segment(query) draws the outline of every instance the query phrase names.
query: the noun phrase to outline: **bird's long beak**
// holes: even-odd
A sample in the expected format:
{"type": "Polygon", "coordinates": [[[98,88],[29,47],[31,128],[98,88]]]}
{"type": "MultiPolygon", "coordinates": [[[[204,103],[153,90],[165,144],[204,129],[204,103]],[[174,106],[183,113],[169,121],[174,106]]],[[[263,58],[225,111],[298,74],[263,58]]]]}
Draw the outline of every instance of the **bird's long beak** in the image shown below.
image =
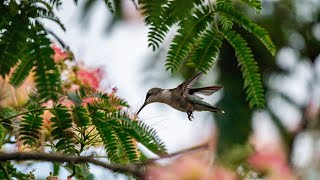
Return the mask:
{"type": "Polygon", "coordinates": [[[137,116],[143,108],[147,105],[147,104],[146,100],[143,105],[141,107],[137,113],[137,116]]]}

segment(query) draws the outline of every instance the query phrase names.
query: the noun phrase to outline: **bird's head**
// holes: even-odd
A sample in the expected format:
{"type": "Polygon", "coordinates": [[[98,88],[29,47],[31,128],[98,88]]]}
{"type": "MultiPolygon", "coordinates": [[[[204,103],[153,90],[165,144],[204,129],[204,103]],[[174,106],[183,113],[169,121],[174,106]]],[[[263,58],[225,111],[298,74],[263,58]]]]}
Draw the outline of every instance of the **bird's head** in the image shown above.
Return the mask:
{"type": "Polygon", "coordinates": [[[161,94],[163,90],[164,89],[158,88],[153,88],[151,89],[147,92],[144,104],[143,104],[137,113],[138,115],[140,111],[148,104],[155,102],[159,102],[159,98],[161,98],[161,94]]]}

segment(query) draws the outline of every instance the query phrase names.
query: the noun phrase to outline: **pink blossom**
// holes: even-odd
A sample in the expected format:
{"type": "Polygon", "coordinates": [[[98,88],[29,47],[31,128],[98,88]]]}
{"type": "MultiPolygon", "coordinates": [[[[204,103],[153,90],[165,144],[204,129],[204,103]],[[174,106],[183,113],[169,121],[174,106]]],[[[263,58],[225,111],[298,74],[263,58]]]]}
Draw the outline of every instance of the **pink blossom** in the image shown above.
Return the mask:
{"type": "Polygon", "coordinates": [[[255,140],[255,142],[256,152],[251,156],[248,159],[249,164],[255,169],[260,171],[264,171],[268,172],[268,179],[277,180],[284,179],[291,180],[296,179],[294,175],[292,170],[288,164],[286,155],[280,143],[281,142],[277,142],[266,144],[262,144],[262,143],[255,140]]]}
{"type": "Polygon", "coordinates": [[[234,173],[225,169],[221,167],[214,167],[210,164],[211,162],[203,159],[197,156],[187,155],[181,157],[176,160],[171,164],[164,166],[148,167],[146,174],[146,179],[159,180],[168,180],[166,179],[175,180],[193,179],[202,180],[213,180],[217,179],[222,180],[234,180],[237,178],[234,173]]]}
{"type": "Polygon", "coordinates": [[[82,100],[84,101],[82,102],[84,106],[88,106],[86,105],[91,104],[98,98],[92,97],[88,97],[82,100]]]}
{"type": "Polygon", "coordinates": [[[69,100],[71,99],[65,98],[64,99],[60,99],[59,101],[60,103],[68,108],[70,108],[74,105],[73,101],[69,100]]]}
{"type": "Polygon", "coordinates": [[[216,166],[215,165],[213,173],[211,175],[210,179],[215,180],[236,180],[237,178],[237,176],[233,172],[222,167],[216,166]]]}
{"type": "Polygon", "coordinates": [[[52,47],[51,48],[55,51],[54,52],[53,58],[55,63],[57,63],[65,60],[69,58],[69,56],[67,52],[63,51],[58,47],[54,44],[50,46],[52,47]]]}
{"type": "Polygon", "coordinates": [[[77,73],[77,77],[83,85],[88,86],[94,89],[98,89],[100,84],[101,78],[102,80],[103,73],[101,69],[100,68],[96,68],[98,69],[92,70],[80,69],[77,73]]]}

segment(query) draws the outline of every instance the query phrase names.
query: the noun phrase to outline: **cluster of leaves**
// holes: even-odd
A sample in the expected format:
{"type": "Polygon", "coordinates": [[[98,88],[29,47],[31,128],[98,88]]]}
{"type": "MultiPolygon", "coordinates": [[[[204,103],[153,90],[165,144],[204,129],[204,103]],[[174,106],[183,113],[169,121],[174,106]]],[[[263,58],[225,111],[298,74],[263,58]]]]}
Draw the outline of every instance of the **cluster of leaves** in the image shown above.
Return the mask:
{"type": "MultiPolygon", "coordinates": [[[[69,92],[64,89],[60,78],[60,67],[53,60],[53,50],[48,35],[52,35],[57,38],[51,31],[47,30],[41,22],[42,19],[49,19],[59,24],[64,31],[64,27],[52,10],[61,6],[61,0],[37,0],[23,1],[7,0],[0,3],[0,11],[4,13],[0,18],[0,74],[3,79],[8,77],[13,87],[19,87],[32,72],[36,86],[36,92],[31,95],[28,103],[19,109],[12,109],[0,106],[0,144],[13,143],[12,139],[17,139],[17,143],[22,144],[20,150],[48,151],[48,147],[52,152],[59,152],[69,155],[80,156],[82,152],[93,146],[97,147],[104,146],[109,161],[113,163],[127,163],[131,162],[138,163],[142,157],[137,144],[140,143],[153,152],[159,154],[166,154],[166,147],[152,128],[131,116],[125,109],[129,107],[127,103],[113,94],[105,94],[95,90],[82,88],[76,92],[69,92]],[[71,104],[65,104],[65,100],[71,102],[71,104]]],[[[86,165],[58,164],[72,171],[76,170],[79,176],[79,171],[84,172],[84,177],[91,176],[86,165]]],[[[16,177],[10,170],[9,164],[2,164],[1,172],[8,172],[12,177],[16,177]]]]}
{"type": "MultiPolygon", "coordinates": [[[[275,47],[266,30],[256,24],[246,17],[236,6],[237,4],[232,0],[217,0],[213,3],[201,0],[192,0],[188,1],[178,0],[166,0],[156,1],[140,0],[138,2],[145,17],[146,24],[150,26],[148,35],[149,43],[153,50],[157,49],[164,40],[169,31],[174,28],[177,29],[170,46],[166,61],[166,69],[172,72],[176,72],[182,65],[188,65],[196,69],[195,70],[204,72],[210,69],[217,59],[219,54],[220,49],[224,39],[231,44],[235,50],[239,65],[243,75],[244,81],[244,87],[247,93],[247,99],[251,107],[263,108],[265,104],[264,99],[264,93],[260,76],[257,64],[253,56],[251,49],[245,39],[233,29],[234,24],[237,24],[258,38],[271,54],[275,55],[275,47]]],[[[239,3],[243,3],[254,9],[259,14],[261,10],[261,0],[243,0],[239,3]]]]}
{"type": "Polygon", "coordinates": [[[48,33],[41,22],[42,19],[47,19],[52,20],[58,24],[64,31],[64,27],[54,13],[52,8],[57,8],[61,5],[60,1],[52,0],[48,2],[44,0],[22,1],[7,0],[0,2],[0,9],[2,13],[0,20],[0,74],[3,78],[10,73],[13,67],[17,66],[10,79],[11,84],[17,87],[22,84],[31,71],[33,71],[35,75],[35,80],[38,92],[42,98],[51,99],[56,99],[59,91],[60,91],[60,76],[53,61],[50,57],[53,53],[52,49],[50,47],[51,41],[47,38],[48,33]]]}
{"type": "Polygon", "coordinates": [[[11,162],[7,161],[5,162],[0,162],[0,178],[3,179],[8,179],[8,176],[16,178],[20,180],[26,180],[35,179],[35,177],[33,173],[33,171],[28,172],[30,173],[25,174],[17,170],[11,162]]]}
{"type": "MultiPolygon", "coordinates": [[[[38,99],[30,101],[27,109],[15,115],[6,116],[2,117],[0,124],[8,119],[12,120],[16,118],[20,119],[18,125],[16,139],[26,148],[30,150],[40,150],[46,147],[50,147],[53,152],[60,152],[70,155],[79,155],[90,147],[95,146],[104,146],[106,150],[108,160],[113,163],[139,163],[141,158],[137,143],[140,143],[153,152],[157,154],[166,154],[166,149],[163,143],[153,129],[144,123],[135,119],[127,113],[124,109],[129,107],[125,101],[114,95],[110,94],[106,94],[84,88],[82,88],[76,92],[72,92],[54,102],[52,107],[44,106],[38,99]],[[46,119],[44,113],[50,114],[46,119]],[[70,103],[65,104],[66,101],[70,103]]],[[[0,134],[5,134],[4,129],[0,129],[0,134]]]]}

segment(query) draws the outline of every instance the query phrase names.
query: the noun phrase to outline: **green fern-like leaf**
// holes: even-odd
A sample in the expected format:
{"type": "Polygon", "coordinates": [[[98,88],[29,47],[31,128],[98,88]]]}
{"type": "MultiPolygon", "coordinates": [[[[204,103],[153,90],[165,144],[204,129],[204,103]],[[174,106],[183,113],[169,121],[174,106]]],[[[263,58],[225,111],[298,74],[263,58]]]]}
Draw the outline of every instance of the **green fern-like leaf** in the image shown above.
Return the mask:
{"type": "Polygon", "coordinates": [[[165,66],[166,66],[166,70],[173,72],[177,71],[178,69],[187,58],[191,50],[192,50],[193,44],[196,40],[201,34],[208,26],[208,24],[214,20],[211,10],[208,6],[202,6],[202,8],[197,9],[193,14],[189,14],[189,17],[188,17],[180,23],[180,28],[178,31],[178,33],[173,40],[170,46],[170,50],[169,50],[165,66]]]}
{"type": "Polygon", "coordinates": [[[223,5],[220,5],[216,6],[216,10],[221,13],[225,16],[226,16],[233,19],[236,22],[243,27],[248,31],[257,37],[264,45],[272,55],[275,55],[276,50],[275,46],[272,41],[267,31],[263,28],[259,26],[250,20],[246,17],[240,12],[234,9],[233,7],[229,7],[222,4],[223,5]]]}
{"type": "Polygon", "coordinates": [[[145,22],[150,25],[152,25],[158,23],[161,17],[161,12],[163,9],[163,5],[164,5],[169,1],[167,0],[139,0],[138,3],[140,6],[141,11],[142,9],[142,13],[145,17],[145,22]]]}
{"type": "Polygon", "coordinates": [[[28,54],[26,58],[22,58],[20,62],[17,67],[13,73],[10,78],[10,82],[13,86],[18,87],[19,87],[28,76],[30,72],[33,67],[33,61],[34,61],[32,56],[28,56],[28,54]]]}
{"type": "Polygon", "coordinates": [[[35,79],[37,90],[39,94],[39,98],[42,99],[51,99],[56,100],[59,92],[61,91],[61,88],[60,83],[61,85],[60,75],[53,60],[50,56],[53,52],[49,45],[50,44],[49,40],[45,37],[45,34],[41,34],[41,30],[40,32],[38,32],[35,38],[37,43],[38,42],[43,42],[40,44],[34,44],[34,49],[36,50],[35,55],[35,62],[34,62],[36,67],[34,69],[35,75],[35,79]]]}
{"type": "Polygon", "coordinates": [[[164,154],[168,153],[164,144],[158,136],[155,130],[150,127],[146,124],[141,121],[134,121],[128,118],[124,115],[119,114],[118,117],[122,122],[121,125],[123,129],[127,131],[130,135],[131,136],[143,145],[153,152],[159,155],[164,154]]]}
{"type": "Polygon", "coordinates": [[[36,66],[34,69],[36,76],[35,81],[41,98],[51,99],[55,99],[59,86],[59,75],[56,71],[56,69],[52,59],[50,58],[53,53],[50,47],[51,43],[46,36],[46,32],[44,27],[38,20],[42,18],[50,19],[61,25],[62,30],[64,28],[60,21],[53,12],[53,7],[59,7],[59,1],[55,0],[47,1],[39,0],[33,1],[9,1],[5,3],[0,3],[0,8],[3,13],[0,24],[0,75],[3,77],[9,74],[12,68],[19,64],[14,74],[10,79],[10,82],[15,86],[19,86],[26,78],[33,67],[36,66]]]}
{"type": "Polygon", "coordinates": [[[2,125],[0,122],[0,148],[1,148],[4,138],[5,138],[5,134],[6,130],[2,125]]]}
{"type": "Polygon", "coordinates": [[[125,160],[126,158],[126,162],[130,162],[135,163],[139,162],[139,158],[137,146],[134,142],[134,140],[127,132],[122,130],[118,130],[117,133],[118,137],[120,141],[120,143],[119,143],[122,150],[122,153],[125,160]]]}
{"type": "Polygon", "coordinates": [[[113,14],[115,13],[114,10],[113,6],[110,0],[105,0],[105,4],[106,4],[110,12],[113,14]]]}
{"type": "Polygon", "coordinates": [[[112,114],[118,114],[116,113],[112,113],[111,115],[107,115],[106,118],[109,125],[114,131],[117,139],[118,141],[118,148],[117,153],[120,158],[121,158],[122,162],[139,162],[138,152],[137,147],[134,143],[132,137],[123,129],[121,129],[121,124],[120,120],[116,118],[117,117],[112,114]]]}
{"type": "Polygon", "coordinates": [[[173,1],[163,1],[160,3],[157,1],[158,4],[154,3],[154,6],[150,1],[146,1],[143,3],[152,5],[153,9],[152,10],[151,8],[149,13],[152,13],[152,15],[147,17],[146,21],[150,26],[148,34],[149,48],[151,45],[154,51],[157,48],[159,48],[159,44],[163,41],[170,28],[180,21],[185,18],[185,16],[192,12],[194,7],[201,4],[204,1],[200,0],[187,1],[183,0],[175,0],[173,1]]]}
{"type": "Polygon", "coordinates": [[[222,33],[226,40],[232,45],[235,50],[238,61],[242,71],[242,73],[244,80],[244,87],[246,90],[247,95],[247,99],[251,108],[253,107],[262,108],[265,106],[264,93],[260,75],[259,73],[257,64],[253,57],[252,51],[251,50],[248,46],[247,42],[238,34],[235,31],[231,30],[226,30],[228,31],[223,31],[222,33]]]}
{"type": "Polygon", "coordinates": [[[188,64],[194,67],[197,71],[201,71],[204,72],[210,69],[214,63],[219,53],[219,50],[221,46],[223,37],[218,33],[214,30],[207,30],[200,39],[200,42],[199,42],[195,51],[191,57],[191,62],[188,64]]]}
{"type": "Polygon", "coordinates": [[[11,69],[19,62],[20,56],[23,53],[22,48],[24,48],[25,41],[27,37],[27,34],[22,32],[29,32],[28,28],[29,22],[27,18],[23,14],[19,13],[20,9],[18,4],[15,2],[10,2],[10,6],[0,2],[0,7],[2,15],[0,25],[0,74],[3,78],[8,75],[11,69]],[[15,21],[10,17],[16,17],[15,21]]]}
{"type": "Polygon", "coordinates": [[[110,126],[106,121],[105,123],[105,114],[101,112],[96,112],[98,111],[91,113],[92,122],[93,124],[96,128],[99,133],[100,138],[101,138],[105,146],[106,151],[108,156],[108,159],[112,162],[121,162],[121,157],[117,154],[118,144],[118,140],[116,136],[116,132],[110,126]]]}
{"type": "Polygon", "coordinates": [[[115,141],[117,145],[117,149],[111,152],[110,149],[107,149],[107,153],[111,160],[115,162],[122,163],[133,162],[137,162],[139,161],[138,152],[137,148],[133,141],[132,137],[123,129],[121,127],[121,122],[118,117],[118,116],[115,115],[119,114],[120,117],[123,116],[118,113],[119,112],[115,112],[113,113],[109,113],[99,118],[96,118],[94,124],[99,132],[99,134],[102,134],[101,138],[102,138],[104,145],[105,143],[106,148],[109,148],[114,149],[115,144],[111,141],[115,141]],[[110,137],[105,137],[105,135],[106,131],[109,131],[113,134],[112,139],[107,139],[110,137]],[[107,127],[106,130],[102,129],[96,126],[98,126],[107,127]]]}
{"type": "Polygon", "coordinates": [[[127,107],[127,108],[131,107],[129,105],[124,99],[117,97],[113,96],[115,97],[110,97],[109,100],[113,107],[114,106],[127,107]]]}
{"type": "Polygon", "coordinates": [[[167,22],[167,18],[168,20],[170,16],[169,15],[164,17],[162,16],[164,9],[163,5],[164,6],[168,1],[169,0],[162,0],[158,1],[152,0],[140,0],[138,2],[145,18],[145,22],[150,26],[148,36],[149,46],[152,46],[154,50],[159,47],[159,41],[160,43],[164,39],[165,35],[168,31],[169,27],[173,24],[170,23],[168,26],[167,22]]]}
{"type": "Polygon", "coordinates": [[[72,119],[66,107],[61,105],[59,105],[53,109],[52,108],[51,113],[55,116],[51,118],[52,126],[53,129],[51,133],[53,139],[58,141],[55,145],[57,149],[57,151],[60,151],[66,154],[75,154],[77,150],[76,150],[74,145],[72,142],[72,135],[70,129],[72,126],[72,119]]]}
{"type": "Polygon", "coordinates": [[[260,13],[262,9],[262,5],[261,0],[240,0],[245,3],[249,6],[255,9],[256,13],[259,14],[260,14],[260,13]]]}
{"type": "MultiPolygon", "coordinates": [[[[41,110],[37,111],[32,111],[27,114],[23,116],[20,124],[19,133],[19,140],[23,142],[24,145],[35,146],[38,144],[40,137],[40,132],[42,124],[42,119],[41,115],[43,114],[43,111],[41,110]]],[[[30,106],[30,109],[34,109],[35,108],[34,106],[30,106]]]]}
{"type": "Polygon", "coordinates": [[[90,119],[88,113],[88,111],[82,106],[75,106],[72,111],[72,118],[73,122],[78,126],[76,127],[85,127],[89,125],[90,123],[90,119]]]}
{"type": "MultiPolygon", "coordinates": [[[[45,19],[50,20],[58,24],[63,31],[65,31],[66,30],[64,25],[61,21],[59,17],[56,16],[52,10],[52,7],[49,5],[45,6],[48,8],[42,8],[42,7],[35,4],[34,6],[36,6],[37,12],[36,19],[45,19]]],[[[42,3],[43,5],[43,2],[42,3]]]]}
{"type": "MultiPolygon", "coordinates": [[[[231,29],[233,26],[233,20],[227,16],[224,15],[219,13],[219,22],[221,23],[223,31],[224,30],[231,29]]],[[[216,2],[216,6],[224,6],[228,8],[233,8],[234,6],[233,0],[217,0],[216,2]]]]}

